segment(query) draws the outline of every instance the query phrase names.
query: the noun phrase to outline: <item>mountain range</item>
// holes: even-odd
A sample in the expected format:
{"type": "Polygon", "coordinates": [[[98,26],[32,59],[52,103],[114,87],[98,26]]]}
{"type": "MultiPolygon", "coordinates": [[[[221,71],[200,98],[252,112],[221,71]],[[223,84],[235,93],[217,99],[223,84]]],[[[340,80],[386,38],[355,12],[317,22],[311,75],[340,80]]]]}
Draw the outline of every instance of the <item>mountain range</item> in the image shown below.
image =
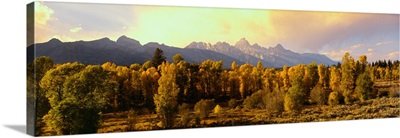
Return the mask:
{"type": "Polygon", "coordinates": [[[187,62],[194,63],[200,63],[205,60],[209,59],[216,60],[222,60],[224,63],[224,68],[229,68],[233,61],[240,65],[246,63],[256,65],[259,60],[266,67],[273,67],[277,68],[286,65],[290,66],[298,64],[308,64],[314,61],[319,64],[322,63],[328,65],[336,64],[336,62],[321,54],[307,53],[300,54],[286,49],[280,44],[274,47],[265,48],[257,44],[258,43],[252,45],[244,38],[240,39],[235,45],[231,45],[225,42],[218,42],[214,45],[204,42],[193,42],[184,48],[178,48],[155,42],[150,42],[143,45],[138,41],[134,39],[122,36],[115,41],[106,38],[90,41],[63,42],[54,38],[47,42],[35,44],[27,47],[27,62],[31,63],[34,58],[41,56],[48,56],[52,58],[55,63],[78,62],[85,64],[102,64],[109,61],[117,64],[118,65],[129,65],[133,63],[143,63],[151,59],[156,48],[162,49],[168,61],[172,61],[172,56],[179,53],[187,62]]]}

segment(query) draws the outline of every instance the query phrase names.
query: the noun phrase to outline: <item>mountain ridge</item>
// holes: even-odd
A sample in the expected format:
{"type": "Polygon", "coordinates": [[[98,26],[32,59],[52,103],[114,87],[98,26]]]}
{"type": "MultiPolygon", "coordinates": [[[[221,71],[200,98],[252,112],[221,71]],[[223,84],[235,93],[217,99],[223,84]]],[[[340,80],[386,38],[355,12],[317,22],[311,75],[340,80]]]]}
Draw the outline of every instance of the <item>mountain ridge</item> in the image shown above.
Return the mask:
{"type": "Polygon", "coordinates": [[[50,39],[48,42],[34,44],[27,47],[27,62],[31,63],[35,57],[42,56],[48,56],[52,58],[55,63],[75,62],[76,61],[86,64],[101,64],[107,62],[113,62],[119,65],[129,65],[133,63],[143,63],[146,61],[150,60],[156,47],[162,49],[168,61],[172,62],[172,56],[179,53],[184,57],[186,61],[193,63],[200,63],[206,59],[219,60],[224,61],[224,68],[229,68],[232,62],[234,61],[239,64],[249,63],[255,66],[259,60],[266,67],[281,67],[284,65],[292,66],[298,64],[308,64],[315,60],[318,64],[323,63],[329,65],[337,63],[324,55],[313,53],[296,53],[284,48],[280,43],[273,47],[266,48],[261,46],[256,43],[252,45],[244,38],[240,39],[234,46],[226,42],[220,41],[214,44],[206,42],[197,42],[195,41],[183,48],[179,48],[167,45],[157,42],[149,42],[143,45],[137,40],[123,35],[114,41],[106,37],[94,40],[88,41],[63,42],[55,38],[50,39]]]}
{"type": "MultiPolygon", "coordinates": [[[[235,58],[247,63],[250,63],[254,65],[260,60],[264,65],[275,67],[281,67],[285,65],[291,66],[299,64],[308,64],[314,61],[318,63],[318,64],[322,63],[328,65],[332,65],[337,63],[332,60],[325,55],[313,53],[304,53],[300,54],[284,48],[281,44],[278,44],[274,47],[270,47],[266,48],[255,43],[252,46],[249,41],[244,38],[242,38],[233,45],[231,45],[225,42],[219,42],[213,45],[205,47],[206,46],[199,45],[193,46],[193,42],[184,48],[195,48],[215,51],[235,58]],[[221,48],[220,43],[224,43],[224,48],[221,48]]],[[[201,43],[206,43],[204,42],[198,42],[201,43]]]]}

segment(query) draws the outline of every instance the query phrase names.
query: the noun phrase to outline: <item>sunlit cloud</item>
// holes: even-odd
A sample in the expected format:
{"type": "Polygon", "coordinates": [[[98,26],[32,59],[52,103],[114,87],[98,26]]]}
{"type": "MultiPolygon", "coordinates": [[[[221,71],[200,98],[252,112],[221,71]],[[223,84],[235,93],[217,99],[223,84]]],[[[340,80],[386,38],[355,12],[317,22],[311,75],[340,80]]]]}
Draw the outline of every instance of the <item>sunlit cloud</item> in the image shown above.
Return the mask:
{"type": "Polygon", "coordinates": [[[387,58],[390,59],[395,60],[399,60],[399,51],[394,51],[396,52],[392,52],[387,55],[387,58]]]}
{"type": "Polygon", "coordinates": [[[43,4],[43,2],[35,2],[35,10],[34,8],[35,14],[35,23],[43,25],[46,25],[48,21],[55,19],[53,17],[54,11],[43,4]]]}
{"type": "Polygon", "coordinates": [[[352,50],[349,50],[344,49],[340,50],[333,50],[329,52],[324,52],[320,53],[323,54],[327,56],[333,60],[338,61],[340,61],[345,53],[347,53],[351,54],[352,52],[352,50]]]}
{"type": "Polygon", "coordinates": [[[371,48],[368,48],[367,53],[365,55],[368,57],[373,57],[374,56],[374,52],[375,50],[371,48]]]}
{"type": "Polygon", "coordinates": [[[363,46],[365,46],[365,44],[356,44],[352,46],[351,45],[351,49],[355,49],[359,48],[363,46]]]}
{"type": "Polygon", "coordinates": [[[63,36],[56,35],[51,38],[55,38],[65,42],[70,42],[77,41],[77,40],[67,36],[63,35],[63,36]]]}
{"type": "Polygon", "coordinates": [[[384,42],[379,42],[374,45],[379,46],[389,44],[393,42],[390,41],[382,41],[384,42]]]}
{"type": "Polygon", "coordinates": [[[233,45],[244,36],[252,44],[257,43],[262,46],[267,47],[275,46],[279,43],[291,51],[302,53],[307,52],[324,54],[335,60],[340,60],[344,53],[348,52],[356,56],[364,54],[370,55],[367,59],[376,60],[386,58],[388,54],[394,51],[398,51],[399,39],[399,16],[394,14],[347,13],[333,12],[292,11],[220,8],[206,8],[163,6],[122,5],[92,4],[37,2],[35,13],[40,15],[35,19],[36,27],[35,42],[46,42],[55,36],[62,41],[93,40],[107,37],[114,41],[120,36],[125,35],[139,41],[143,44],[150,42],[156,42],[183,48],[194,41],[214,44],[219,41],[223,41],[233,45]]]}
{"type": "Polygon", "coordinates": [[[257,43],[266,46],[268,41],[268,33],[273,33],[274,31],[269,25],[269,11],[261,10],[232,9],[214,8],[162,7],[138,6],[134,6],[134,16],[138,19],[133,28],[128,35],[145,43],[155,41],[169,45],[180,47],[184,47],[194,41],[199,41],[208,42],[213,44],[219,41],[224,41],[233,45],[239,40],[244,37],[252,43],[257,43]]]}
{"type": "Polygon", "coordinates": [[[73,33],[76,33],[82,30],[82,28],[81,27],[77,27],[75,28],[71,28],[69,31],[73,33]]]}

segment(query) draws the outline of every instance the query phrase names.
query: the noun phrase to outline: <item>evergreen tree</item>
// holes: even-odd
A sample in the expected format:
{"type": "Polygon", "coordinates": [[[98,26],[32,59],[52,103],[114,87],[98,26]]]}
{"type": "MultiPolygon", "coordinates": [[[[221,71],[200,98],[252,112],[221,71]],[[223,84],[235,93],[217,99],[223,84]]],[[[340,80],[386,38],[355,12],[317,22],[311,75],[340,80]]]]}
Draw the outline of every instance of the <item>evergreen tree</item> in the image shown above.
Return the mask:
{"type": "Polygon", "coordinates": [[[164,62],[166,61],[166,57],[164,55],[163,51],[159,48],[158,47],[155,51],[151,62],[154,68],[155,67],[157,69],[159,65],[160,65],[164,62]]]}

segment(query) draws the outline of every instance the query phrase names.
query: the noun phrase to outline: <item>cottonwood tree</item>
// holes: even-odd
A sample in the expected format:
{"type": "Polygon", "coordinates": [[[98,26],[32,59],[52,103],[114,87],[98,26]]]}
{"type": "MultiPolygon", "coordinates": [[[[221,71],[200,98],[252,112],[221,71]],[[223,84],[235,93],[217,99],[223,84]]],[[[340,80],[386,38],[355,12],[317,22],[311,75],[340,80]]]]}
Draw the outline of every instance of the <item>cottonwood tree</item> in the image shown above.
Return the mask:
{"type": "Polygon", "coordinates": [[[48,100],[46,97],[46,90],[40,87],[40,81],[44,76],[46,72],[52,68],[54,64],[52,59],[48,57],[43,56],[35,59],[31,65],[28,65],[27,69],[27,90],[28,88],[27,95],[28,101],[36,102],[36,118],[39,119],[45,115],[50,109],[50,105],[48,100]]]}
{"type": "Polygon", "coordinates": [[[240,76],[239,74],[240,84],[240,91],[242,98],[242,99],[246,99],[246,97],[251,95],[254,91],[252,88],[252,85],[255,85],[251,83],[253,78],[252,79],[251,73],[253,69],[253,66],[250,64],[244,64],[239,68],[240,76]]]}
{"type": "Polygon", "coordinates": [[[184,61],[183,58],[179,58],[178,62],[177,60],[176,62],[175,56],[179,55],[181,54],[178,54],[174,56],[174,60],[176,67],[176,77],[175,82],[178,86],[180,90],[178,94],[178,104],[182,103],[185,101],[187,101],[187,99],[186,97],[188,93],[185,93],[189,90],[187,89],[188,83],[188,79],[189,81],[188,74],[188,69],[190,65],[190,64],[184,61]]]}
{"type": "Polygon", "coordinates": [[[324,88],[328,88],[329,84],[329,72],[328,68],[326,68],[324,64],[319,64],[318,67],[318,74],[319,78],[318,83],[319,84],[324,88]]]}
{"type": "Polygon", "coordinates": [[[142,89],[144,100],[144,106],[150,109],[152,109],[154,108],[153,99],[155,93],[157,93],[158,87],[158,80],[160,77],[159,73],[157,72],[156,68],[152,67],[144,71],[143,71],[140,77],[140,80],[142,84],[142,89]]]}
{"type": "Polygon", "coordinates": [[[221,95],[219,96],[223,97],[227,96],[227,94],[229,90],[230,86],[229,79],[230,79],[229,72],[227,70],[223,70],[225,71],[221,72],[220,78],[221,86],[221,95]]]}
{"type": "Polygon", "coordinates": [[[286,94],[284,101],[285,101],[284,105],[285,111],[294,112],[298,111],[302,108],[301,107],[305,100],[306,92],[305,88],[303,84],[303,77],[305,73],[305,68],[307,67],[303,64],[300,64],[296,66],[290,68],[292,71],[290,75],[291,75],[291,86],[286,94]]]}
{"type": "Polygon", "coordinates": [[[178,62],[184,61],[184,59],[181,54],[176,54],[173,56],[173,60],[175,64],[180,63],[178,62]]]}
{"type": "Polygon", "coordinates": [[[135,107],[138,107],[144,103],[144,96],[142,92],[142,83],[140,78],[141,72],[139,71],[132,70],[131,73],[130,81],[131,89],[131,94],[129,96],[131,97],[125,97],[126,99],[129,103],[129,105],[131,105],[135,107]]]}
{"type": "Polygon", "coordinates": [[[321,84],[317,84],[311,91],[310,93],[310,97],[312,101],[312,102],[316,102],[317,104],[322,105],[326,104],[328,102],[329,92],[325,89],[324,88],[321,84]]]}
{"type": "Polygon", "coordinates": [[[353,57],[351,57],[349,53],[347,53],[343,56],[342,60],[341,71],[342,74],[341,79],[341,84],[340,86],[343,91],[344,100],[346,104],[348,104],[352,103],[353,99],[354,88],[355,82],[355,71],[356,71],[355,67],[355,63],[353,57]]]}
{"type": "Polygon", "coordinates": [[[56,67],[56,68],[49,70],[45,75],[40,82],[40,86],[46,91],[47,91],[46,96],[49,100],[49,102],[52,108],[56,107],[58,104],[60,102],[65,98],[63,93],[64,85],[65,81],[70,77],[79,72],[85,68],[85,65],[75,62],[73,63],[66,63],[56,67]]]}
{"type": "MultiPolygon", "coordinates": [[[[52,59],[48,57],[43,56],[35,59],[32,63],[27,65],[27,110],[28,118],[29,122],[34,122],[32,126],[37,126],[35,124],[41,121],[41,119],[50,109],[51,108],[48,100],[46,96],[47,91],[40,87],[40,80],[42,79],[46,72],[52,68],[54,64],[52,59]]],[[[35,131],[36,135],[40,133],[40,129],[35,127],[35,131]]]]}
{"type": "Polygon", "coordinates": [[[200,69],[198,73],[199,81],[201,87],[201,91],[204,92],[202,98],[216,99],[219,95],[221,90],[221,86],[219,80],[222,69],[223,61],[219,61],[208,60],[204,61],[200,64],[200,69]]]}
{"type": "Polygon", "coordinates": [[[131,74],[131,69],[125,66],[118,66],[116,69],[117,82],[119,83],[119,92],[118,90],[117,95],[114,96],[114,100],[116,104],[115,108],[118,110],[126,110],[130,109],[129,104],[132,99],[131,99],[127,97],[131,97],[132,91],[132,84],[131,86],[132,81],[130,81],[132,75],[131,74]]]}
{"type": "Polygon", "coordinates": [[[239,72],[236,70],[232,70],[234,71],[229,71],[229,88],[230,92],[229,90],[230,98],[233,99],[237,99],[237,100],[241,99],[240,86],[239,72]]]}
{"type": "Polygon", "coordinates": [[[154,103],[156,107],[156,111],[159,116],[160,116],[162,127],[168,128],[172,128],[174,124],[174,118],[177,112],[177,108],[178,104],[177,98],[179,91],[178,85],[175,83],[176,75],[176,67],[174,64],[170,64],[167,62],[162,64],[161,65],[161,76],[158,81],[159,86],[158,89],[157,94],[154,95],[154,103]]]}
{"type": "Polygon", "coordinates": [[[263,87],[263,81],[262,76],[264,71],[264,67],[261,62],[262,61],[258,61],[256,68],[253,68],[252,75],[254,78],[254,83],[253,90],[256,91],[261,90],[263,87]]]}
{"type": "Polygon", "coordinates": [[[281,74],[280,74],[282,79],[283,85],[284,90],[287,91],[289,89],[290,85],[289,72],[288,74],[289,68],[285,65],[284,64],[283,69],[281,72],[281,74]]]}
{"type": "Polygon", "coordinates": [[[141,69],[144,71],[145,71],[152,67],[153,66],[152,61],[147,61],[144,63],[143,64],[141,69]]]}
{"type": "Polygon", "coordinates": [[[274,89],[276,84],[274,84],[274,81],[276,81],[275,78],[276,78],[275,73],[275,69],[273,68],[269,68],[265,69],[265,70],[263,74],[264,89],[267,93],[272,92],[273,92],[274,89]]]}
{"type": "Polygon", "coordinates": [[[329,85],[331,89],[332,90],[338,92],[340,94],[342,94],[340,86],[341,78],[341,73],[340,68],[333,66],[329,68],[330,72],[330,78],[329,85]]]}
{"type": "MultiPolygon", "coordinates": [[[[56,96],[62,97],[61,100],[53,97],[49,98],[52,104],[52,108],[46,116],[44,116],[44,120],[49,127],[57,132],[57,134],[63,135],[70,134],[96,133],[99,125],[100,115],[100,111],[106,107],[107,103],[107,97],[108,93],[113,93],[118,90],[118,83],[114,81],[110,81],[108,71],[104,70],[101,66],[95,66],[89,65],[83,70],[78,73],[73,74],[64,81],[61,95],[56,96]]],[[[56,95],[56,91],[52,93],[56,95]]]]}
{"type": "Polygon", "coordinates": [[[356,84],[355,92],[357,95],[360,101],[363,101],[374,98],[374,95],[375,97],[376,93],[374,93],[372,86],[373,86],[373,82],[370,77],[367,73],[362,73],[364,74],[359,75],[357,79],[356,84]]]}
{"type": "Polygon", "coordinates": [[[132,64],[128,67],[132,70],[139,71],[141,69],[141,65],[137,63],[133,63],[135,64],[132,64]]]}
{"type": "Polygon", "coordinates": [[[311,89],[317,84],[319,79],[318,72],[318,68],[316,64],[316,62],[313,62],[311,63],[305,67],[305,72],[303,78],[303,84],[305,91],[304,99],[305,101],[306,102],[310,94],[311,89]]]}

